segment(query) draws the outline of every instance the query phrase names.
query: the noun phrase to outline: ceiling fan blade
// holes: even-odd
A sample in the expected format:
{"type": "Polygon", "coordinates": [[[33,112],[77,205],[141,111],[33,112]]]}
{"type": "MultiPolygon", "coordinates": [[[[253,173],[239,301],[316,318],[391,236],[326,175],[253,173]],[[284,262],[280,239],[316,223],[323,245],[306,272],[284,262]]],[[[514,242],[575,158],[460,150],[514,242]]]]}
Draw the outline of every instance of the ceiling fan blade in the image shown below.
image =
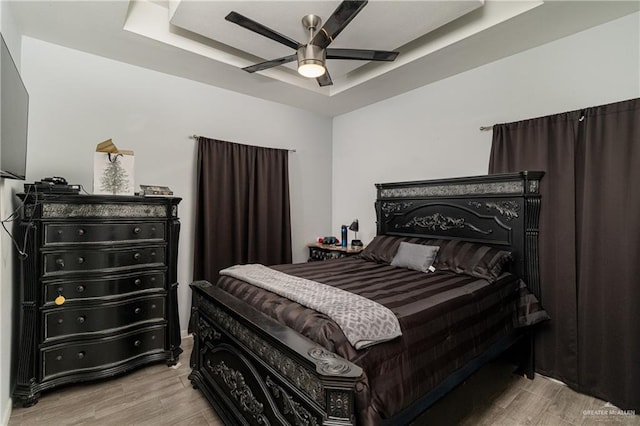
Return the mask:
{"type": "Polygon", "coordinates": [[[302,45],[294,40],[244,16],[232,11],[224,18],[228,21],[275,41],[296,50],[302,45]]]}
{"type": "Polygon", "coordinates": [[[311,44],[326,48],[364,7],[367,3],[367,1],[343,1],[328,19],[320,30],[314,36],[310,43],[311,44]]]}
{"type": "Polygon", "coordinates": [[[243,68],[246,72],[252,73],[260,71],[274,67],[291,62],[297,59],[297,54],[287,56],[267,61],[250,66],[243,68]]]}
{"type": "Polygon", "coordinates": [[[326,59],[366,60],[369,61],[394,61],[400,52],[392,51],[382,51],[376,50],[354,49],[329,48],[326,51],[326,59]]]}
{"type": "Polygon", "coordinates": [[[323,87],[333,85],[332,80],[327,69],[325,68],[325,74],[317,78],[316,79],[319,85],[319,86],[323,87]]]}

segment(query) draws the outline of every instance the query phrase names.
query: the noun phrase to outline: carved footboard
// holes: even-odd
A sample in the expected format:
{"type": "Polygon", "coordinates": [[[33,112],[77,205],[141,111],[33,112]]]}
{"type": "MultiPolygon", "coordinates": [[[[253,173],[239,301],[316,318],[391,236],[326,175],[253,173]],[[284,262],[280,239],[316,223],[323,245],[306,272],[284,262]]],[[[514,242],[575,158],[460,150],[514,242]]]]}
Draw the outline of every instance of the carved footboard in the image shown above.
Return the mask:
{"type": "Polygon", "coordinates": [[[363,374],[361,368],[326,350],[310,340],[255,310],[234,297],[205,281],[199,281],[191,284],[194,295],[191,322],[191,328],[194,334],[194,346],[191,358],[192,372],[189,377],[193,385],[201,390],[227,424],[290,425],[354,425],[354,388],[356,380],[363,374]]]}

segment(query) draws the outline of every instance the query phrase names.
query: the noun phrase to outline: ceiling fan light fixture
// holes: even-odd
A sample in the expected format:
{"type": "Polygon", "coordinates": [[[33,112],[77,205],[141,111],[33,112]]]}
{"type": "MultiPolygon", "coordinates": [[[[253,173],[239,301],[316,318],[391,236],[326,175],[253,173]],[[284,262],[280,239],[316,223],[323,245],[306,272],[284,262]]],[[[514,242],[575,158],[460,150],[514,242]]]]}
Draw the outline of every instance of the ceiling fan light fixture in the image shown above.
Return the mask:
{"type": "Polygon", "coordinates": [[[298,73],[303,76],[309,78],[316,78],[324,75],[326,71],[325,64],[325,50],[317,46],[309,44],[298,49],[297,53],[298,69],[298,73]]]}
{"type": "Polygon", "coordinates": [[[321,64],[311,62],[299,64],[298,69],[298,73],[303,76],[309,78],[316,78],[324,75],[326,71],[325,67],[321,64]]]}

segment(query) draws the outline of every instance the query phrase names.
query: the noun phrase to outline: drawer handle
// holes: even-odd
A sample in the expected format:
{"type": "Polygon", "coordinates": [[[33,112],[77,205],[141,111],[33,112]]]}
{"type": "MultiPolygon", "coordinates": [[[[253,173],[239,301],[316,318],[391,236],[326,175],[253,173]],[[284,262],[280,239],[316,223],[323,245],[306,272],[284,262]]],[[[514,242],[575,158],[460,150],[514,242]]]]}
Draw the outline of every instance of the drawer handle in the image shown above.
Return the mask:
{"type": "Polygon", "coordinates": [[[61,318],[60,317],[57,321],[58,324],[63,324],[64,322],[65,321],[61,318]]]}
{"type": "Polygon", "coordinates": [[[134,259],[136,260],[140,260],[141,256],[141,254],[136,252],[133,256],[134,259]]]}
{"type": "Polygon", "coordinates": [[[56,261],[57,266],[58,264],[59,269],[64,269],[65,265],[64,260],[62,258],[58,258],[56,261]]]}
{"type": "Polygon", "coordinates": [[[77,235],[79,236],[83,236],[85,234],[85,230],[81,228],[77,230],[77,235]]]}
{"type": "Polygon", "coordinates": [[[59,306],[64,304],[66,300],[65,296],[59,295],[55,298],[54,303],[59,306]]]}
{"type": "Polygon", "coordinates": [[[142,312],[141,308],[138,307],[134,309],[134,313],[136,314],[140,314],[142,312]]]}
{"type": "Polygon", "coordinates": [[[79,359],[83,359],[85,357],[86,353],[83,351],[77,353],[77,358],[79,359]]]}
{"type": "Polygon", "coordinates": [[[134,343],[135,348],[136,347],[139,347],[140,346],[142,342],[140,340],[136,340],[134,343]]]}
{"type": "Polygon", "coordinates": [[[64,358],[63,357],[62,355],[57,355],[55,359],[57,360],[55,361],[60,361],[64,358]]]}
{"type": "Polygon", "coordinates": [[[135,234],[139,234],[141,232],[141,228],[136,226],[133,230],[134,235],[135,234]]]}
{"type": "Polygon", "coordinates": [[[80,256],[77,260],[78,264],[80,264],[84,263],[85,259],[84,258],[80,256]]]}
{"type": "Polygon", "coordinates": [[[78,318],[77,316],[77,321],[79,324],[83,324],[86,320],[86,317],[84,316],[79,316],[78,318]]]}
{"type": "Polygon", "coordinates": [[[137,286],[140,286],[142,284],[142,280],[139,278],[138,278],[134,280],[134,284],[137,286]]]}
{"type": "Polygon", "coordinates": [[[85,286],[83,285],[78,285],[76,288],[77,292],[80,293],[84,292],[85,288],[85,286]]]}

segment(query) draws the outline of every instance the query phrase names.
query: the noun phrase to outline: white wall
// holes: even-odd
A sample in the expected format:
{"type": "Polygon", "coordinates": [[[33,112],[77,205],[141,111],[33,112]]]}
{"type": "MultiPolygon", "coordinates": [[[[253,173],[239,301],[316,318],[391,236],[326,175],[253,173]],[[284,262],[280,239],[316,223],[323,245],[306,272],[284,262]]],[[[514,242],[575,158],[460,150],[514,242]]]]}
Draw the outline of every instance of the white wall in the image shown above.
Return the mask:
{"type": "MultiPolygon", "coordinates": [[[[7,424],[11,411],[11,403],[10,394],[12,369],[13,315],[13,299],[14,295],[13,288],[15,258],[12,243],[8,234],[0,229],[0,424],[7,424]]],[[[21,41],[9,4],[0,0],[0,29],[18,69],[20,69],[21,41]]],[[[0,179],[0,219],[5,220],[15,209],[14,194],[21,189],[22,185],[20,181],[0,179]]],[[[7,228],[12,231],[12,223],[7,223],[7,228]]]]}
{"type": "MultiPolygon", "coordinates": [[[[331,162],[331,119],[313,113],[239,94],[25,37],[23,41],[23,77],[30,94],[29,138],[27,169],[27,181],[38,180],[46,176],[65,176],[70,183],[81,184],[92,192],[93,154],[96,144],[110,137],[119,148],[135,150],[135,183],[167,185],[183,200],[178,209],[182,225],[179,250],[179,307],[182,331],[187,328],[191,295],[188,285],[191,281],[193,260],[195,168],[196,141],[188,137],[193,134],[253,145],[296,149],[290,156],[292,239],[295,262],[305,261],[307,256],[305,245],[317,234],[329,229],[331,183],[327,176],[331,162]]],[[[219,209],[224,215],[224,205],[219,209]]]]}
{"type": "Polygon", "coordinates": [[[375,215],[373,204],[376,195],[374,183],[487,174],[492,133],[479,131],[479,126],[515,121],[624,100],[640,96],[640,14],[637,13],[557,41],[509,57],[335,118],[333,124],[333,203],[332,228],[337,231],[341,224],[348,224],[354,218],[360,218],[360,238],[367,242],[375,235],[375,215]]]}

